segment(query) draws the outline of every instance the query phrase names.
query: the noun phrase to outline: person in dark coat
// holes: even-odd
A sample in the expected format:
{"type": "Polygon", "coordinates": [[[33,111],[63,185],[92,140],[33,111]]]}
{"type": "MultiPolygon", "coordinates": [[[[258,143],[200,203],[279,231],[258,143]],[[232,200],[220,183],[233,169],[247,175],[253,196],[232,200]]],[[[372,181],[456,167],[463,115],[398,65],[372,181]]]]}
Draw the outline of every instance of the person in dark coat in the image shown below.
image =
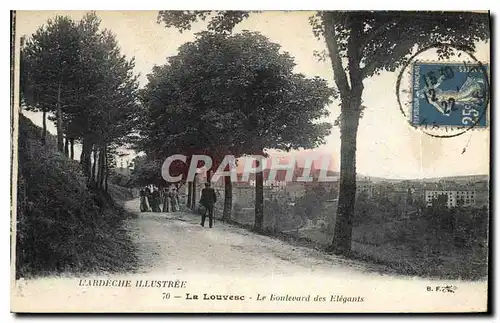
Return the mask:
{"type": "Polygon", "coordinates": [[[201,196],[200,203],[205,209],[205,210],[202,216],[201,225],[202,226],[204,227],[205,220],[208,212],[209,220],[209,227],[212,228],[213,218],[213,214],[214,204],[216,203],[217,199],[216,194],[214,189],[210,187],[210,183],[206,183],[204,188],[201,193],[201,196]]]}

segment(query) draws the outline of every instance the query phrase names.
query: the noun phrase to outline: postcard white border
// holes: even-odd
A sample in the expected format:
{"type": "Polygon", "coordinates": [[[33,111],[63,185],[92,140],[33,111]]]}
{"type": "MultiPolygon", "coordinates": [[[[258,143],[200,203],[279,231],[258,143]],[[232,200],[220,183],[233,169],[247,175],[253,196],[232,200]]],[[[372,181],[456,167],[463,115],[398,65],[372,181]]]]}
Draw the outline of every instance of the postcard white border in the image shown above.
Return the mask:
{"type": "MultiPolygon", "coordinates": [[[[13,4],[2,2],[4,31],[1,35],[1,43],[4,47],[2,54],[4,64],[1,65],[3,79],[2,84],[2,92],[4,100],[4,110],[3,119],[1,142],[2,151],[10,151],[10,70],[6,62],[10,60],[10,38],[6,31],[7,27],[10,27],[10,16],[8,9],[67,9],[71,10],[82,9],[133,9],[137,10],[154,9],[176,9],[175,4],[169,3],[168,5],[163,1],[142,1],[131,4],[125,4],[121,2],[117,7],[113,1],[106,2],[97,0],[90,0],[78,3],[65,1],[17,1],[13,4]],[[11,8],[3,8],[9,4],[11,8]]],[[[428,9],[437,10],[441,9],[472,10],[479,8],[491,8],[493,14],[498,13],[498,2],[480,0],[471,2],[467,1],[439,2],[426,0],[415,3],[392,1],[351,1],[332,8],[332,1],[320,1],[306,2],[293,0],[289,1],[271,2],[263,0],[256,0],[246,4],[259,9],[371,9],[371,7],[400,10],[417,9],[428,9]]],[[[1,162],[5,178],[0,196],[3,200],[4,213],[10,209],[10,184],[5,174],[10,173],[10,160],[5,155],[1,162]]],[[[10,312],[10,288],[4,288],[4,303],[2,321],[9,322],[14,321],[15,317],[10,312]]],[[[244,3],[236,4],[231,1],[223,1],[218,0],[210,2],[208,9],[219,9],[226,5],[236,9],[249,9],[244,3]]],[[[10,255],[4,252],[2,259],[3,263],[2,270],[4,280],[10,280],[10,255]]],[[[178,9],[206,7],[206,1],[180,1],[178,9]]],[[[4,246],[3,250],[7,250],[5,245],[11,241],[6,229],[10,227],[10,218],[4,215],[4,246]]],[[[416,317],[427,322],[447,320],[455,320],[455,317],[423,318],[416,317]]],[[[104,318],[94,317],[95,322],[103,322],[111,320],[121,320],[123,317],[112,317],[104,318]]],[[[52,322],[52,317],[38,318],[42,321],[52,322]]],[[[490,246],[495,252],[495,256],[499,256],[496,246],[490,246]]],[[[496,223],[494,232],[498,232],[499,221],[497,219],[496,223]]],[[[494,33],[494,44],[498,44],[496,33],[494,33]]],[[[496,124],[497,114],[495,113],[492,122],[496,124]]],[[[494,82],[495,87],[491,92],[496,93],[497,82],[494,82]]],[[[251,319],[269,320],[277,318],[260,318],[251,319]]],[[[204,318],[189,318],[194,322],[204,318]]],[[[128,318],[132,321],[144,319],[140,318],[128,318]]],[[[66,318],[62,320],[72,321],[76,318],[66,318]]],[[[345,318],[333,318],[344,322],[345,318]]],[[[496,303],[498,309],[498,297],[495,297],[496,303]]],[[[377,319],[385,320],[387,318],[381,317],[377,319]]],[[[495,199],[499,193],[495,192],[495,199]]],[[[168,320],[177,320],[173,317],[168,320]]],[[[492,183],[498,178],[494,177],[492,183]]],[[[495,164],[497,168],[500,162],[495,164]]],[[[495,74],[496,69],[491,72],[495,74]]]]}

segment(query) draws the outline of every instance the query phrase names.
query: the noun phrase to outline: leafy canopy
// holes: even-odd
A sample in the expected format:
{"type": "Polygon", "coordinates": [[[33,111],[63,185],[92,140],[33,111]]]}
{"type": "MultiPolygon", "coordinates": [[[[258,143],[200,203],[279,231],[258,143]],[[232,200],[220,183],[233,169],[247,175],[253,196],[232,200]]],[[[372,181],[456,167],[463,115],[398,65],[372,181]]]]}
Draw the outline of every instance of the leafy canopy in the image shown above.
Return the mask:
{"type": "Polygon", "coordinates": [[[133,75],[134,59],[128,60],[121,52],[115,37],[108,29],[100,30],[100,19],[92,12],[87,14],[77,23],[68,17],[58,16],[49,20],[29,38],[24,37],[21,49],[21,94],[23,102],[27,109],[38,111],[55,112],[58,100],[61,104],[64,132],[71,138],[80,139],[90,136],[94,142],[119,142],[127,138],[137,118],[137,97],[138,85],[137,76],[133,75]]]}
{"type": "MultiPolygon", "coordinates": [[[[349,63],[343,68],[334,66],[334,72],[338,73],[342,70],[360,70],[359,78],[362,79],[379,73],[384,70],[393,71],[403,64],[412,51],[438,43],[448,44],[457,48],[461,48],[473,51],[477,42],[489,39],[489,17],[487,13],[439,11],[319,11],[309,18],[313,33],[318,37],[323,37],[334,45],[336,49],[329,47],[330,57],[336,64],[346,57],[349,63]]],[[[230,32],[236,24],[249,17],[250,12],[240,11],[160,11],[158,15],[158,22],[164,23],[166,27],[175,27],[182,31],[190,29],[192,24],[199,20],[210,18],[208,29],[214,32],[230,32]]],[[[438,51],[442,58],[449,58],[453,53],[452,47],[443,47],[438,51]]],[[[342,87],[348,84],[347,76],[338,75],[342,87]]]]}
{"type": "Polygon", "coordinates": [[[144,104],[147,108],[142,137],[142,147],[164,157],[179,152],[207,152],[220,161],[225,154],[241,155],[260,153],[266,148],[289,149],[302,147],[309,148],[318,145],[329,132],[331,125],[320,120],[328,114],[327,105],[334,93],[324,80],[317,77],[310,79],[301,74],[293,73],[294,59],[287,53],[279,53],[280,45],[271,42],[261,34],[245,31],[236,35],[200,33],[194,42],[186,43],[179,48],[179,54],[168,59],[167,64],[155,67],[148,77],[149,82],[142,94],[144,104]]]}

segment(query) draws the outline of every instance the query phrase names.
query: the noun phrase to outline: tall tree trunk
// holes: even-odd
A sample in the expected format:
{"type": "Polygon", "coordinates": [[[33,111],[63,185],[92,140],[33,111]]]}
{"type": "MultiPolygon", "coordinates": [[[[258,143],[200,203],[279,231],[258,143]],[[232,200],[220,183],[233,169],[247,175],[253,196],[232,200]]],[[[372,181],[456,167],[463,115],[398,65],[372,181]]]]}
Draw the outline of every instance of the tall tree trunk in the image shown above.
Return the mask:
{"type": "Polygon", "coordinates": [[[108,181],[109,171],[109,167],[107,158],[106,156],[105,172],[105,179],[104,184],[105,182],[105,186],[104,188],[107,193],[108,189],[108,181]]]}
{"type": "Polygon", "coordinates": [[[101,156],[99,159],[101,166],[101,167],[99,170],[100,175],[99,180],[99,186],[100,188],[104,188],[104,181],[106,174],[106,167],[108,151],[108,147],[104,144],[101,149],[101,156]]]}
{"type": "Polygon", "coordinates": [[[107,182],[109,166],[108,163],[108,148],[106,144],[105,148],[104,161],[104,170],[103,168],[104,174],[104,179],[103,177],[104,183],[104,188],[107,192],[107,182]]]}
{"type": "Polygon", "coordinates": [[[106,168],[104,180],[104,189],[107,193],[108,189],[108,176],[109,174],[108,169],[109,171],[109,167],[106,163],[106,168]]]}
{"type": "Polygon", "coordinates": [[[80,155],[80,163],[82,167],[84,175],[88,177],[86,178],[89,178],[89,174],[88,170],[89,170],[87,163],[86,165],[87,158],[88,142],[84,137],[82,140],[82,149],[80,155]]]}
{"type": "Polygon", "coordinates": [[[187,182],[188,191],[187,196],[187,201],[186,206],[189,208],[191,208],[192,192],[192,182],[187,182]]]}
{"type": "Polygon", "coordinates": [[[57,112],[56,110],[57,118],[57,124],[56,122],[57,130],[57,144],[58,150],[59,152],[63,152],[64,148],[63,135],[63,131],[62,122],[63,124],[62,117],[62,111],[60,99],[61,95],[61,82],[60,80],[58,85],[57,102],[57,112]]]}
{"type": "Polygon", "coordinates": [[[47,117],[46,116],[47,113],[45,108],[43,108],[42,116],[43,120],[42,125],[42,136],[41,141],[44,146],[46,143],[47,126],[46,121],[47,117]]]}
{"type": "Polygon", "coordinates": [[[64,140],[64,153],[67,158],[69,155],[69,141],[67,137],[65,137],[64,140]]]}
{"type": "Polygon", "coordinates": [[[192,187],[192,191],[191,208],[193,210],[197,209],[196,208],[196,204],[197,194],[196,190],[197,184],[197,177],[196,173],[193,179],[192,187]]]}
{"type": "Polygon", "coordinates": [[[100,188],[101,179],[102,169],[102,147],[98,147],[100,148],[96,148],[95,154],[97,155],[97,162],[95,170],[95,186],[96,188],[100,188]]]}
{"type": "Polygon", "coordinates": [[[105,151],[105,146],[102,146],[100,150],[99,161],[99,178],[98,176],[99,182],[99,188],[103,188],[104,173],[104,169],[105,151]]]}
{"type": "Polygon", "coordinates": [[[69,139],[70,143],[70,159],[73,160],[74,158],[74,138],[71,138],[69,139]]]}
{"type": "Polygon", "coordinates": [[[103,147],[102,160],[102,168],[101,183],[100,187],[104,189],[105,189],[105,181],[107,174],[107,170],[106,172],[107,166],[107,155],[108,151],[107,150],[107,145],[104,145],[103,147]]]}
{"type": "Polygon", "coordinates": [[[82,150],[80,158],[80,162],[82,166],[84,173],[90,181],[91,177],[91,160],[92,148],[93,144],[91,142],[89,138],[84,137],[82,143],[82,150]]]}
{"type": "Polygon", "coordinates": [[[91,182],[94,187],[96,183],[96,164],[98,160],[97,159],[97,155],[98,151],[96,147],[93,151],[93,159],[91,175],[91,182]]]}
{"type": "Polygon", "coordinates": [[[324,12],[322,18],[326,42],[333,71],[334,80],[341,97],[341,158],[339,192],[337,212],[332,243],[328,249],[338,255],[347,255],[351,251],[352,223],[356,191],[356,155],[357,133],[361,108],[361,98],[363,90],[363,74],[360,68],[360,59],[357,41],[363,26],[359,21],[353,21],[350,27],[350,36],[347,44],[348,56],[348,68],[350,84],[347,79],[346,71],[343,65],[339,49],[339,44],[335,26],[339,22],[340,16],[332,12],[324,12]]]}
{"type": "MultiPolygon", "coordinates": [[[[80,162],[83,167],[84,163],[86,156],[86,149],[88,142],[84,139],[82,141],[82,149],[80,155],[80,162]]],[[[85,168],[84,171],[85,173],[85,168]]]]}
{"type": "MultiPolygon", "coordinates": [[[[263,209],[264,200],[263,191],[263,171],[258,171],[260,172],[255,173],[255,190],[256,194],[255,199],[255,217],[254,230],[257,232],[262,232],[263,226],[263,218],[264,220],[263,209]]],[[[263,161],[259,161],[260,164],[263,161]]]]}
{"type": "Polygon", "coordinates": [[[106,146],[107,145],[103,144],[100,149],[99,152],[99,159],[98,166],[99,164],[97,180],[98,182],[98,188],[104,188],[104,178],[106,158],[106,146]]]}
{"type": "Polygon", "coordinates": [[[223,215],[223,220],[228,222],[231,218],[232,206],[232,186],[231,177],[229,176],[225,176],[224,179],[225,187],[223,215]]]}
{"type": "Polygon", "coordinates": [[[341,156],[340,175],[338,205],[332,244],[329,249],[334,253],[338,255],[345,255],[349,254],[351,250],[352,228],[352,222],[354,210],[356,194],[356,157],[357,133],[359,122],[361,101],[362,87],[355,87],[350,92],[349,100],[343,100],[341,107],[342,120],[341,121],[341,156]]]}
{"type": "Polygon", "coordinates": [[[206,176],[206,182],[209,183],[211,182],[212,175],[212,171],[210,168],[208,171],[207,169],[206,176]]]}

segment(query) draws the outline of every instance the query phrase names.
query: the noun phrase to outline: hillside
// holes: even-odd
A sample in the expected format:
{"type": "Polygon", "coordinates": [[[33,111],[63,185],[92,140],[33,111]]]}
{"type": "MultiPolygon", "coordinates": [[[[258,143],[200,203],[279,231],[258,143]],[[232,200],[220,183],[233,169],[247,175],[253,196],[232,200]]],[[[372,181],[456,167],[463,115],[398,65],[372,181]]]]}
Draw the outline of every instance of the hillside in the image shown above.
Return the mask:
{"type": "Polygon", "coordinates": [[[484,174],[472,175],[454,176],[450,176],[430,178],[401,179],[394,179],[378,177],[364,175],[358,174],[357,177],[358,180],[370,180],[374,182],[393,182],[412,181],[427,182],[450,181],[454,181],[458,183],[463,183],[483,181],[489,181],[489,176],[484,174]]]}
{"type": "Polygon", "coordinates": [[[130,239],[122,229],[123,221],[130,215],[116,204],[107,192],[91,190],[87,188],[85,178],[77,161],[73,161],[56,151],[55,138],[48,133],[45,146],[41,143],[42,130],[21,114],[19,121],[18,171],[17,196],[16,277],[51,274],[61,272],[74,272],[117,271],[133,269],[136,263],[135,248],[130,239]]]}

